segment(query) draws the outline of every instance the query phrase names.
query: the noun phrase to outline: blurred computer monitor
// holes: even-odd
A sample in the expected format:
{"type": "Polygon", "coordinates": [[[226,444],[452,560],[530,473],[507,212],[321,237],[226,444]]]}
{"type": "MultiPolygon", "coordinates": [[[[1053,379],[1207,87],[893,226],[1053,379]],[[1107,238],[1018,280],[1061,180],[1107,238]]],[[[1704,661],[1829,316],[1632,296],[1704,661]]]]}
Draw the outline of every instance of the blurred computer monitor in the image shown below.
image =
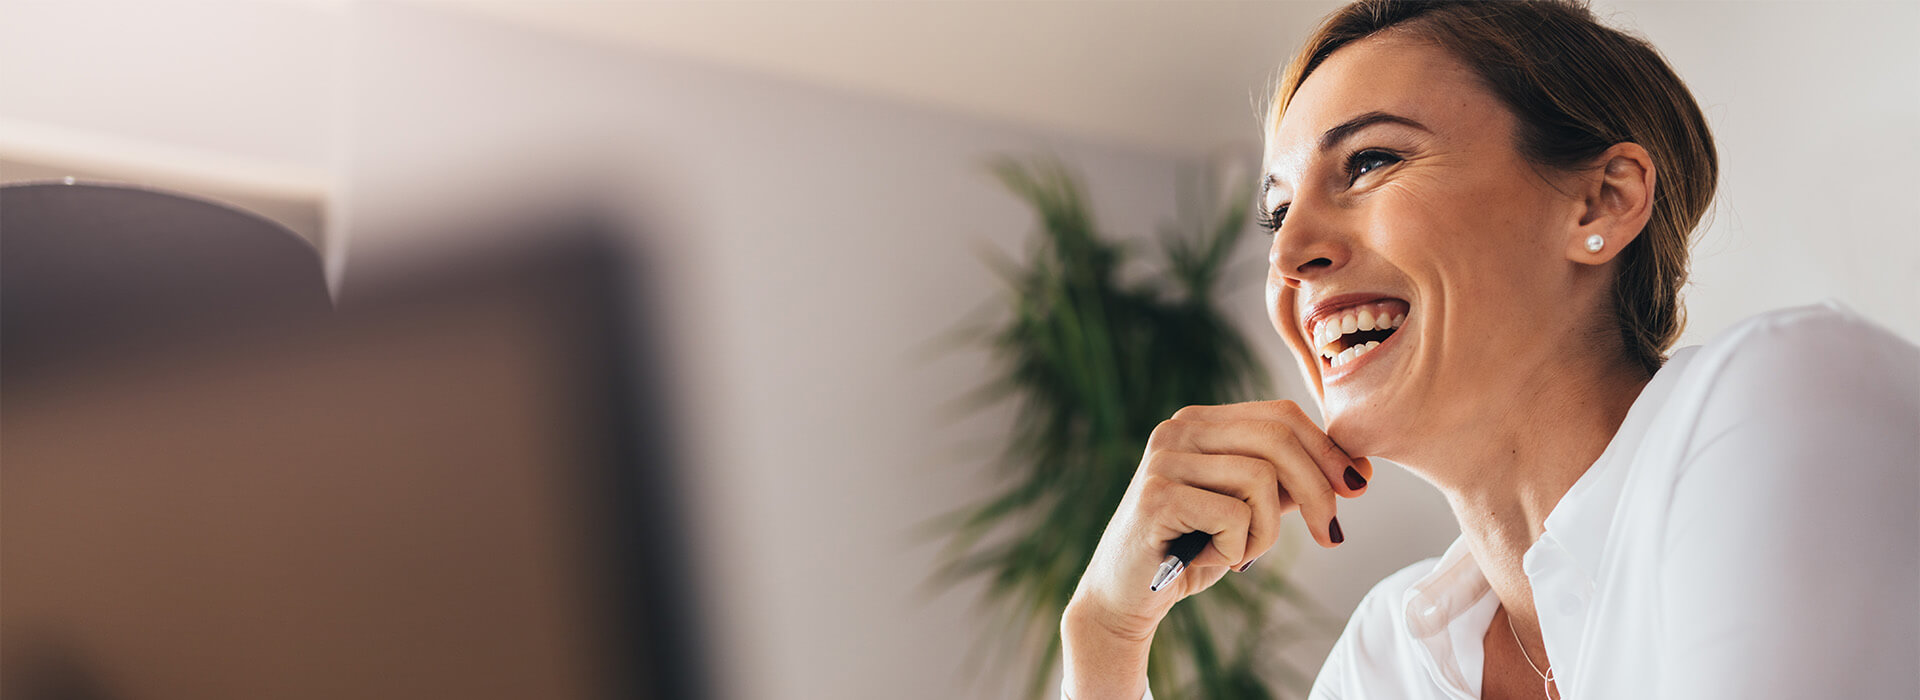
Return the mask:
{"type": "Polygon", "coordinates": [[[261,324],[215,336],[174,338],[47,373],[5,378],[0,408],[0,678],[6,698],[218,699],[704,697],[705,688],[673,489],[666,409],[653,379],[622,254],[588,226],[571,226],[558,244],[516,248],[407,272],[349,299],[330,317],[261,324]]]}

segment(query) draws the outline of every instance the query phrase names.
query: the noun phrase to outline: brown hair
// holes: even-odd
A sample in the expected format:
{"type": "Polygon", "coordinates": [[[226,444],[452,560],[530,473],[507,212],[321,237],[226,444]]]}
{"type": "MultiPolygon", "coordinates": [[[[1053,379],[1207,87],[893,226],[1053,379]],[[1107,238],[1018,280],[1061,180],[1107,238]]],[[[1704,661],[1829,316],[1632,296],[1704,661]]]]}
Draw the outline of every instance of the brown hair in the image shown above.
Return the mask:
{"type": "Polygon", "coordinates": [[[1621,252],[1613,289],[1613,310],[1628,358],[1651,374],[1660,367],[1685,323],[1679,297],[1687,275],[1689,238],[1711,202],[1717,180],[1717,154],[1705,119],[1687,87],[1648,42],[1599,24],[1585,6],[1568,0],[1359,0],[1330,14],[1292,61],[1277,88],[1268,118],[1269,136],[1276,131],[1286,106],[1307,76],[1339,48],[1391,28],[1438,44],[1463,61],[1517,118],[1516,149],[1531,162],[1570,173],[1594,165],[1590,162],[1616,143],[1633,142],[1648,150],[1657,174],[1651,216],[1642,233],[1621,252]]]}

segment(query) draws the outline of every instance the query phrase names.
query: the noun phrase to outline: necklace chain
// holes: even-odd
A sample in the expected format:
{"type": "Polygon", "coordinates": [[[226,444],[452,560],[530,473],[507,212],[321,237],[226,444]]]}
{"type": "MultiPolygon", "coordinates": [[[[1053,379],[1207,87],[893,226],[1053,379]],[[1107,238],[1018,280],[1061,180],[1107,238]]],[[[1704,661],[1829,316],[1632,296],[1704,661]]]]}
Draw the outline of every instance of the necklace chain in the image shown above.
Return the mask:
{"type": "Polygon", "coordinates": [[[1548,700],[1553,700],[1551,689],[1553,680],[1551,664],[1544,673],[1538,667],[1531,659],[1511,622],[1511,617],[1503,615],[1508,623],[1510,631],[1529,665],[1543,680],[1543,690],[1548,700]]]}

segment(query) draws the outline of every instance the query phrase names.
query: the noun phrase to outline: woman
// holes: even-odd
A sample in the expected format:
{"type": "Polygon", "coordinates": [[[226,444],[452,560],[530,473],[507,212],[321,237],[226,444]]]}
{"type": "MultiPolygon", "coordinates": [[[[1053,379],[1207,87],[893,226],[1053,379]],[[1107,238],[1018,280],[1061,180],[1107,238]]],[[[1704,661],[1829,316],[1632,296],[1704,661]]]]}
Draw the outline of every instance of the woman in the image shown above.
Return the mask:
{"type": "Polygon", "coordinates": [[[1598,25],[1583,7],[1562,3],[1360,1],[1332,15],[1292,63],[1273,104],[1261,201],[1273,233],[1267,295],[1271,320],[1292,349],[1327,421],[1323,432],[1291,401],[1187,407],[1160,425],[1061,622],[1069,698],[1141,698],[1154,628],[1174,603],[1251,564],[1277,541],[1283,516],[1297,511],[1322,547],[1341,544],[1335,499],[1363,496],[1373,455],[1404,466],[1446,494],[1463,534],[1442,556],[1414,564],[1378,583],[1360,604],[1314,684],[1314,698],[1699,698],[1918,697],[1920,656],[1920,472],[1920,350],[1834,303],[1774,312],[1744,321],[1703,346],[1668,351],[1679,333],[1688,239],[1713,195],[1718,163],[1705,121],[1689,92],[1649,44],[1598,25]],[[1157,592],[1148,586],[1171,541],[1192,530],[1212,537],[1184,574],[1157,592]]]}

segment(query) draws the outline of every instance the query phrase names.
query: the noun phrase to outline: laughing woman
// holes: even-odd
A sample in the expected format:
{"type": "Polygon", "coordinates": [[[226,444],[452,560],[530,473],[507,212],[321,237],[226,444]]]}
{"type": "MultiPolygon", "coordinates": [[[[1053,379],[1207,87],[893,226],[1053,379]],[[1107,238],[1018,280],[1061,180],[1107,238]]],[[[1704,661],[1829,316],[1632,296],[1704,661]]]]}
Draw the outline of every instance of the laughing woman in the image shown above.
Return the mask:
{"type": "Polygon", "coordinates": [[[1342,543],[1336,499],[1362,497],[1375,456],[1400,464],[1446,495],[1463,534],[1448,550],[1379,581],[1360,603],[1313,686],[1313,698],[1920,698],[1920,350],[1836,303],[1781,310],[1750,317],[1703,345],[1671,350],[1680,331],[1689,239],[1714,194],[1718,163],[1709,129],[1691,94],[1651,45],[1598,24],[1584,7],[1562,2],[1414,2],[1363,0],[1333,14],[1294,59],[1272,103],[1261,201],[1272,235],[1267,297],[1270,320],[1292,349],[1326,420],[1324,431],[1291,401],[1187,407],[1160,425],[1062,620],[1068,697],[1137,699],[1145,695],[1147,647],[1171,605],[1250,565],[1279,538],[1284,516],[1298,512],[1321,547],[1342,543]],[[1184,574],[1156,592],[1148,586],[1172,541],[1194,530],[1212,537],[1184,574]]]}

